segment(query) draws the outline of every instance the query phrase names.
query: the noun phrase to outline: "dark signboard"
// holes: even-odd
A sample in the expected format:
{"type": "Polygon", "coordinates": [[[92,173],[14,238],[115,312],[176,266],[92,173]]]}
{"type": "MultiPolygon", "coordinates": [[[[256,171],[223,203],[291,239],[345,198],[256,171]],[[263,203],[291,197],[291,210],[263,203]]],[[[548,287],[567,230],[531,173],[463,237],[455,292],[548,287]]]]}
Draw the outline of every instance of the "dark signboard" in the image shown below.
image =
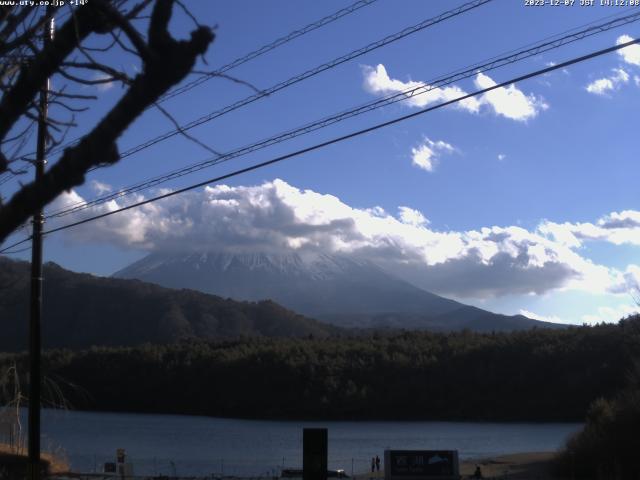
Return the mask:
{"type": "Polygon", "coordinates": [[[303,480],[327,480],[328,433],[326,428],[303,428],[303,480]]]}
{"type": "Polygon", "coordinates": [[[457,451],[449,450],[387,450],[385,453],[385,477],[388,480],[394,479],[425,478],[456,478],[459,472],[457,451]]]}

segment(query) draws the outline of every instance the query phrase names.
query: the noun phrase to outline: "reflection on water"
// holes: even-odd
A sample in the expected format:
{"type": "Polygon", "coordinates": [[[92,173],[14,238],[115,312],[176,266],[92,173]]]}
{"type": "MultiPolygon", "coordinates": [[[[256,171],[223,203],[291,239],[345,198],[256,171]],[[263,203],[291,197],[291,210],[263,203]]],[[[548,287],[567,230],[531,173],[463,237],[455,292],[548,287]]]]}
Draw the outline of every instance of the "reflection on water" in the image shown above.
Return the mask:
{"type": "Polygon", "coordinates": [[[338,421],[322,422],[245,420],[188,416],[77,412],[45,410],[43,414],[43,446],[53,449],[62,448],[75,471],[90,472],[101,468],[105,461],[114,461],[116,448],[125,448],[137,474],[223,475],[257,475],[278,473],[281,467],[300,467],[302,462],[302,427],[327,427],[329,436],[329,468],[344,468],[347,473],[367,471],[372,456],[381,455],[385,448],[408,449],[457,449],[461,459],[529,451],[552,451],[562,446],[567,437],[580,428],[582,424],[570,423],[529,424],[525,423],[416,422],[390,422],[372,421],[352,422],[338,421]]]}

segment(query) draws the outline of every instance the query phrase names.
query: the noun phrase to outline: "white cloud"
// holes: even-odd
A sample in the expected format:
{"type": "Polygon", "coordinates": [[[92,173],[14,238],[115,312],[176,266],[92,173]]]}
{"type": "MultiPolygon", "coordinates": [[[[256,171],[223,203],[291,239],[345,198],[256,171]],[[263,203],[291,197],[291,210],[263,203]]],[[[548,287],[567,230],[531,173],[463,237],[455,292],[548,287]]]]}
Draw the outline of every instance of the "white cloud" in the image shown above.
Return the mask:
{"type": "MultiPolygon", "coordinates": [[[[531,231],[515,226],[501,227],[497,226],[465,231],[440,231],[431,227],[422,212],[408,207],[400,207],[396,217],[379,207],[353,208],[334,196],[296,188],[279,179],[254,186],[214,186],[155,202],[66,231],[69,239],[79,242],[105,242],[123,247],[153,251],[265,251],[312,250],[363,257],[427,290],[460,298],[483,298],[513,294],[543,293],[559,289],[573,289],[600,293],[613,291],[638,272],[634,267],[622,272],[599,265],[579,255],[576,248],[580,241],[574,232],[565,242],[549,232],[531,231]]],[[[73,215],[72,221],[112,210],[144,198],[138,195],[133,198],[122,197],[73,215]]],[[[599,228],[621,228],[636,219],[635,213],[621,212],[602,217],[599,228]]],[[[56,208],[83,200],[75,191],[60,196],[52,206],[56,208]]],[[[550,224],[546,226],[574,224],[550,224]]]]}
{"type": "Polygon", "coordinates": [[[636,229],[640,228],[640,211],[630,210],[625,210],[621,212],[613,212],[605,216],[598,220],[598,225],[606,229],[629,228],[636,229]]]}
{"type": "Polygon", "coordinates": [[[640,76],[636,75],[634,75],[634,82],[637,87],[640,87],[640,76]]]}
{"type": "Polygon", "coordinates": [[[96,180],[92,180],[90,184],[92,189],[97,195],[101,195],[105,193],[108,193],[112,191],[112,187],[108,184],[96,180]]]}
{"type": "Polygon", "coordinates": [[[601,95],[605,94],[605,93],[614,89],[614,85],[611,79],[607,78],[603,78],[594,81],[587,86],[586,89],[588,92],[601,95]]]}
{"type": "MultiPolygon", "coordinates": [[[[640,45],[634,44],[618,50],[618,53],[626,63],[637,66],[640,66],[640,45]]],[[[619,37],[616,42],[616,46],[633,40],[633,38],[626,34],[619,37]]]]}
{"type": "Polygon", "coordinates": [[[621,319],[638,312],[638,308],[635,306],[626,304],[622,304],[615,307],[599,307],[596,313],[582,316],[582,322],[589,324],[593,324],[605,322],[606,323],[616,323],[621,319]]]}
{"type": "MultiPolygon", "coordinates": [[[[481,100],[481,102],[490,106],[496,114],[515,120],[524,121],[534,117],[542,110],[548,109],[548,105],[540,98],[538,98],[532,94],[526,95],[513,84],[507,87],[500,87],[484,94],[481,100]]],[[[477,88],[484,89],[495,86],[496,82],[487,75],[482,73],[478,73],[474,82],[477,88]]]]}
{"type": "MultiPolygon", "coordinates": [[[[420,82],[412,81],[404,82],[390,77],[384,65],[378,64],[375,68],[368,66],[363,67],[365,89],[371,93],[379,95],[386,95],[398,93],[404,93],[406,97],[405,103],[414,107],[423,108],[433,103],[438,103],[453,100],[469,93],[456,86],[450,86],[438,88],[420,82]]],[[[513,85],[507,87],[501,87],[487,93],[479,98],[473,97],[461,101],[454,104],[455,107],[473,113],[478,113],[483,104],[489,106],[496,114],[515,120],[523,121],[534,117],[542,110],[549,108],[546,103],[532,94],[526,95],[513,85]]],[[[489,88],[497,84],[489,76],[479,72],[474,81],[476,87],[480,89],[489,88]]]]}
{"type": "MultiPolygon", "coordinates": [[[[549,61],[545,62],[545,64],[546,67],[553,67],[557,65],[557,63],[553,61],[549,61]]],[[[569,70],[565,68],[563,68],[560,70],[563,74],[568,75],[570,74],[569,70]]],[[[549,73],[548,73],[544,75],[546,76],[551,74],[549,73]]]]}
{"type": "Polygon", "coordinates": [[[428,225],[430,222],[424,216],[420,211],[405,206],[401,206],[398,208],[399,214],[399,218],[401,222],[409,225],[418,226],[428,225]]]}
{"type": "Polygon", "coordinates": [[[412,163],[417,167],[430,172],[434,170],[437,161],[442,154],[455,152],[455,148],[451,145],[443,141],[433,141],[425,137],[424,142],[417,147],[411,149],[412,163]]]}
{"type": "Polygon", "coordinates": [[[599,95],[605,95],[617,89],[621,84],[628,83],[629,79],[629,75],[623,68],[616,68],[612,69],[613,74],[611,76],[595,80],[585,87],[588,92],[599,95]]]}
{"type": "Polygon", "coordinates": [[[582,246],[585,241],[602,241],[618,245],[627,244],[640,246],[640,211],[632,210],[626,210],[619,212],[613,212],[600,218],[594,223],[585,222],[581,223],[572,223],[566,222],[562,224],[546,221],[539,226],[539,231],[544,235],[564,245],[574,248],[582,246]]]}
{"type": "Polygon", "coordinates": [[[610,289],[611,293],[629,294],[637,298],[640,293],[640,266],[636,265],[628,265],[626,271],[618,274],[617,283],[611,286],[610,289]]]}
{"type": "Polygon", "coordinates": [[[563,324],[570,324],[570,322],[564,320],[557,316],[546,316],[540,315],[530,311],[523,309],[519,309],[519,313],[531,319],[536,320],[547,322],[563,324]]]}
{"type": "MultiPolygon", "coordinates": [[[[468,93],[456,86],[449,86],[441,88],[433,87],[429,85],[413,81],[404,82],[400,80],[390,78],[384,65],[380,64],[375,68],[366,65],[363,68],[365,78],[364,83],[365,88],[368,92],[379,95],[387,95],[405,92],[406,102],[409,106],[423,108],[433,103],[438,103],[452,100],[458,98],[468,93]]],[[[479,112],[480,104],[477,99],[472,97],[454,104],[455,107],[474,113],[479,112]]]]}
{"type": "MultiPolygon", "coordinates": [[[[546,221],[541,223],[538,228],[540,234],[572,249],[577,249],[583,246],[585,242],[604,242],[616,245],[629,245],[640,246],[640,211],[629,210],[618,212],[613,212],[600,218],[596,222],[568,223],[558,223],[546,221]]],[[[630,264],[624,272],[611,272],[611,278],[606,290],[612,293],[626,294],[632,292],[640,292],[640,267],[630,264]]]]}
{"type": "Polygon", "coordinates": [[[629,80],[629,76],[627,72],[623,69],[619,68],[615,69],[613,69],[614,75],[615,80],[620,83],[627,83],[629,80]]]}
{"type": "MultiPolygon", "coordinates": [[[[546,63],[545,61],[545,66],[549,67],[553,67],[557,65],[557,63],[553,61],[547,61],[546,63]]],[[[562,68],[561,71],[563,74],[568,75],[570,74],[569,70],[565,68],[562,68]]],[[[544,75],[550,75],[550,73],[548,73],[544,75]]]]}
{"type": "MultiPolygon", "coordinates": [[[[113,80],[108,82],[98,83],[94,85],[100,92],[104,92],[109,90],[116,84],[113,80]]],[[[97,80],[101,81],[106,80],[112,78],[112,77],[104,72],[95,71],[93,76],[93,80],[97,80]]]]}
{"type": "Polygon", "coordinates": [[[506,156],[508,155],[504,154],[501,153],[497,155],[498,160],[501,161],[505,160],[508,157],[506,156]]]}

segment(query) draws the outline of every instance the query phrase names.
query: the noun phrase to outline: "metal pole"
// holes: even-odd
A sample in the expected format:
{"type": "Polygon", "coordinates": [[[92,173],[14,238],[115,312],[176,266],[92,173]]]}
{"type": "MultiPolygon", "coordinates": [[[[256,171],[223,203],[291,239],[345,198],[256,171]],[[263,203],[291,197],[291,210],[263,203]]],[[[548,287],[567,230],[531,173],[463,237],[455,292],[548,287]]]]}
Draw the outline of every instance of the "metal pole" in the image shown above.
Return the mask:
{"type": "MultiPolygon", "coordinates": [[[[34,212],[33,221],[31,272],[31,301],[29,331],[29,386],[28,431],[28,472],[30,480],[40,480],[40,432],[41,384],[42,380],[41,367],[41,320],[42,298],[42,226],[44,221],[42,207],[34,212]]],[[[46,162],[45,156],[47,132],[48,96],[49,84],[48,78],[40,91],[35,175],[35,185],[41,184],[46,162]]],[[[53,37],[54,27],[53,10],[48,9],[46,14],[51,16],[44,35],[44,47],[45,49],[53,37]]]]}

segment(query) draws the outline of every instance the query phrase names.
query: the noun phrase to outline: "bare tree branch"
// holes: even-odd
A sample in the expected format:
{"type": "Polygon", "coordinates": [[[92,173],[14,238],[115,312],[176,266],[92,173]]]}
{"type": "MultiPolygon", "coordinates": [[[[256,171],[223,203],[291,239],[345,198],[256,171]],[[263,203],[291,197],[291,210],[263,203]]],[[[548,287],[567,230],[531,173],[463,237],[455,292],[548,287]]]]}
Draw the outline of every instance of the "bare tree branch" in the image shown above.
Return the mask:
{"type": "Polygon", "coordinates": [[[77,113],[83,112],[88,110],[90,108],[88,107],[73,107],[64,102],[63,102],[56,100],[50,100],[49,103],[51,105],[57,105],[61,107],[70,112],[77,113]]]}
{"type": "Polygon", "coordinates": [[[69,73],[65,69],[60,69],[58,73],[69,80],[79,84],[86,85],[99,85],[109,83],[116,81],[121,81],[126,84],[130,84],[130,79],[125,75],[118,75],[118,77],[113,77],[113,76],[101,78],[89,79],[82,78],[69,73]]]}
{"type": "Polygon", "coordinates": [[[31,26],[27,29],[20,35],[15,38],[10,42],[4,42],[0,43],[0,56],[6,52],[11,50],[24,43],[28,39],[34,37],[37,31],[41,30],[43,26],[47,23],[50,18],[48,15],[43,15],[35,24],[31,26]]]}
{"type": "Polygon", "coordinates": [[[162,114],[170,120],[179,133],[189,140],[195,143],[203,148],[209,152],[217,156],[221,156],[222,154],[199,140],[184,130],[177,120],[165,109],[156,102],[152,105],[157,108],[162,114]]]}
{"type": "MultiPolygon", "coordinates": [[[[95,62],[64,62],[61,66],[66,67],[88,70],[92,70],[102,72],[108,75],[112,78],[109,81],[117,80],[127,84],[130,84],[132,80],[129,76],[124,73],[109,66],[101,63],[95,62]]],[[[107,83],[103,81],[101,82],[95,82],[98,83],[107,83]]]]}
{"type": "MultiPolygon", "coordinates": [[[[148,46],[144,40],[140,34],[131,24],[128,19],[121,14],[114,8],[107,4],[104,7],[104,13],[109,19],[111,21],[125,33],[139,54],[145,62],[150,60],[151,53],[148,46]]],[[[157,2],[154,11],[156,10],[158,5],[165,2],[157,2]]]]}
{"type": "MultiPolygon", "coordinates": [[[[116,141],[138,116],[170,88],[189,74],[199,56],[205,53],[215,36],[209,27],[200,27],[194,30],[188,40],[174,40],[167,29],[172,14],[173,0],[156,0],[149,23],[148,42],[132,27],[127,19],[110,4],[102,0],[93,1],[77,11],[76,18],[66,23],[49,48],[45,49],[37,55],[29,69],[29,73],[22,72],[9,93],[5,93],[0,104],[0,139],[4,137],[16,120],[23,115],[31,100],[49,74],[60,68],[69,54],[92,32],[109,33],[109,28],[121,28],[138,51],[143,61],[142,71],[132,81],[124,95],[96,126],[77,143],[65,149],[58,161],[45,173],[40,184],[31,183],[23,186],[8,202],[0,207],[0,242],[27,220],[34,210],[44,206],[63,192],[83,183],[87,171],[93,167],[118,162],[119,156],[116,141]]],[[[61,93],[66,99],[79,96],[61,93]]],[[[57,120],[57,126],[65,123],[57,120]]]]}
{"type": "Polygon", "coordinates": [[[195,74],[200,74],[204,76],[211,77],[216,77],[228,80],[235,83],[240,84],[249,88],[256,93],[263,93],[263,91],[251,83],[247,81],[238,78],[227,74],[215,72],[202,71],[198,70],[191,71],[195,74]]]}
{"type": "Polygon", "coordinates": [[[96,95],[72,94],[66,93],[62,91],[58,91],[50,90],[49,93],[56,97],[72,99],[81,100],[97,100],[98,97],[96,95]]]}
{"type": "Polygon", "coordinates": [[[117,43],[120,48],[124,51],[129,53],[137,57],[140,57],[139,53],[136,51],[130,48],[121,40],[119,34],[118,36],[118,32],[110,32],[111,35],[115,43],[117,43]]]}
{"type": "Polygon", "coordinates": [[[139,13],[144,10],[147,6],[151,4],[152,0],[143,0],[133,7],[130,11],[125,13],[124,17],[130,20],[137,18],[138,18],[139,13]]]}
{"type": "Polygon", "coordinates": [[[103,0],[94,0],[78,10],[77,16],[83,20],[78,22],[78,29],[77,33],[73,20],[69,20],[60,30],[53,41],[37,54],[28,68],[24,69],[10,91],[4,94],[0,103],[0,139],[4,138],[45,82],[45,80],[57,70],[62,62],[77,46],[77,42],[87,37],[96,27],[95,15],[97,7],[103,0]]]}
{"type": "Polygon", "coordinates": [[[201,25],[195,17],[183,3],[181,0],[176,0],[176,2],[181,9],[192,21],[197,28],[201,27],[201,25]]]}
{"type": "Polygon", "coordinates": [[[8,15],[5,16],[3,20],[5,22],[5,26],[0,32],[0,42],[5,42],[16,30],[24,21],[28,17],[31,12],[27,8],[19,9],[17,14],[11,14],[12,11],[16,11],[12,7],[8,7],[7,10],[8,15]]]}

